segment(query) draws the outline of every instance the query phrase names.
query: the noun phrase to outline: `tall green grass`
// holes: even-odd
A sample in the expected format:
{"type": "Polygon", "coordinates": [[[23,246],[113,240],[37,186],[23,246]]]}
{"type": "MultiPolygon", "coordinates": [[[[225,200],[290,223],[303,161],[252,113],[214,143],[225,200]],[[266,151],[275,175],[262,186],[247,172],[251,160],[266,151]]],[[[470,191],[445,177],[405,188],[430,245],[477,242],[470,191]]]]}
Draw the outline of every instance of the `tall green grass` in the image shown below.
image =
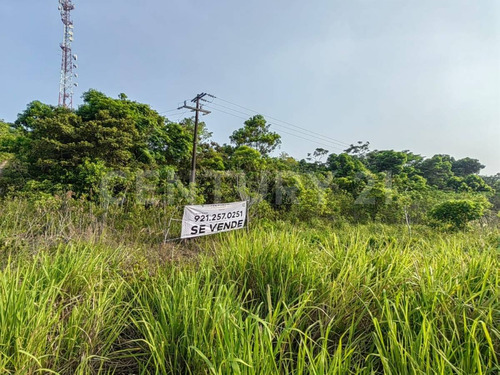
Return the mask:
{"type": "Polygon", "coordinates": [[[98,247],[93,248],[82,246],[65,245],[39,254],[31,259],[27,259],[25,264],[14,267],[9,264],[5,267],[0,275],[0,368],[2,373],[34,373],[54,371],[63,373],[84,374],[104,369],[107,363],[119,359],[119,353],[114,349],[127,322],[131,307],[125,284],[114,268],[113,254],[98,247]]]}
{"type": "Polygon", "coordinates": [[[170,246],[161,245],[161,216],[128,220],[125,211],[107,218],[80,207],[35,207],[21,200],[17,207],[5,205],[0,210],[0,373],[13,374],[57,373],[62,374],[442,374],[497,374],[500,370],[500,262],[499,233],[495,228],[466,233],[443,234],[416,227],[411,238],[402,228],[378,225],[311,228],[298,228],[285,223],[265,223],[253,227],[249,233],[241,231],[170,246]],[[149,238],[142,226],[150,220],[149,238]]]}

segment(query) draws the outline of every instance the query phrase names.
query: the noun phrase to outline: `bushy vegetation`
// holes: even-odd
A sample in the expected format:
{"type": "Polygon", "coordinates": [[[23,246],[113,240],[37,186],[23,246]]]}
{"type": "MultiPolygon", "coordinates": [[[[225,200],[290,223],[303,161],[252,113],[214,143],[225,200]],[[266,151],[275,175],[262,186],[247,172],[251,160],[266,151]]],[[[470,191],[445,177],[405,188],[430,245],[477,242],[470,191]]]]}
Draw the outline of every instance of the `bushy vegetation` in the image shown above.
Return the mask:
{"type": "Polygon", "coordinates": [[[468,200],[455,200],[444,202],[438,205],[431,211],[430,216],[440,222],[449,225],[454,229],[464,229],[468,222],[479,219],[483,216],[484,206],[479,203],[468,200]]]}
{"type": "Polygon", "coordinates": [[[483,221],[495,221],[500,208],[500,176],[480,177],[479,173],[484,166],[476,159],[468,157],[457,160],[449,155],[436,155],[426,158],[408,151],[370,150],[368,142],[359,142],[337,155],[319,147],[305,159],[298,161],[284,153],[278,156],[272,153],[281,143],[279,134],[273,132],[263,116],[257,115],[249,119],[229,137],[232,144],[220,145],[210,140],[211,134],[204,123],[200,124],[197,186],[188,186],[193,135],[193,120],[188,118],[176,123],[163,117],[147,105],[131,101],[123,93],[116,100],[92,89],[83,95],[83,104],[76,110],[54,107],[37,101],[30,103],[13,124],[0,123],[0,192],[2,196],[38,199],[42,196],[71,194],[75,197],[102,204],[118,200],[124,204],[161,205],[175,206],[188,202],[214,202],[247,199],[252,204],[260,204],[263,212],[302,221],[340,219],[360,223],[374,221],[409,225],[430,223],[429,215],[434,208],[443,202],[468,200],[482,207],[483,221]]]}
{"type": "Polygon", "coordinates": [[[0,211],[0,373],[119,374],[191,373],[196,374],[346,374],[351,373],[434,374],[494,374],[499,372],[500,334],[499,268],[500,232],[486,228],[467,233],[438,233],[425,226],[416,226],[411,237],[402,227],[374,224],[358,226],[343,223],[298,227],[282,221],[263,221],[253,226],[249,232],[240,231],[181,244],[161,244],[161,215],[143,211],[131,212],[117,205],[106,212],[71,199],[62,198],[39,204],[21,200],[5,202],[0,211]],[[149,233],[143,233],[147,222],[149,233]]]}

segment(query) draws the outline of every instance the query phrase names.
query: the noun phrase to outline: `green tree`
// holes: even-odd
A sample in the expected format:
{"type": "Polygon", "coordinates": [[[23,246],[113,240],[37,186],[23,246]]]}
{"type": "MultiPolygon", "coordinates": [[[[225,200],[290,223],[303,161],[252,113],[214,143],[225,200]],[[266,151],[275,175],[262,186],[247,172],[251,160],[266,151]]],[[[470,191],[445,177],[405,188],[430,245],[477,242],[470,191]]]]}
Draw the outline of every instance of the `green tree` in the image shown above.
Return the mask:
{"type": "Polygon", "coordinates": [[[459,177],[455,176],[451,177],[448,181],[448,186],[456,192],[469,192],[486,193],[490,193],[494,191],[484,180],[483,178],[477,175],[472,174],[465,177],[459,177]]]}
{"type": "Polygon", "coordinates": [[[231,142],[235,144],[237,147],[245,145],[253,148],[259,151],[261,155],[266,156],[277,148],[281,143],[281,136],[274,132],[270,131],[270,126],[262,115],[257,115],[252,117],[244,123],[244,127],[233,132],[233,133],[230,137],[231,142]]]}
{"type": "Polygon", "coordinates": [[[47,105],[37,101],[30,103],[25,111],[19,115],[16,126],[27,141],[23,147],[18,147],[15,156],[16,162],[25,166],[25,177],[38,182],[47,181],[54,185],[61,185],[65,189],[76,189],[82,192],[95,187],[97,182],[90,177],[88,171],[105,169],[125,172],[133,180],[135,173],[141,170],[150,170],[169,165],[181,166],[186,164],[189,159],[192,137],[185,127],[167,120],[147,105],[130,101],[123,95],[118,99],[110,98],[93,89],[83,95],[84,103],[75,111],[47,105]],[[81,166],[88,166],[83,172],[81,166]]]}
{"type": "Polygon", "coordinates": [[[388,218],[388,212],[397,210],[394,201],[396,193],[392,188],[390,182],[390,176],[388,176],[384,173],[380,173],[375,175],[369,175],[366,186],[356,198],[355,205],[355,209],[358,217],[368,217],[373,221],[384,216],[386,222],[388,218]],[[385,215],[380,216],[383,211],[386,211],[385,215]],[[390,209],[386,209],[390,206],[390,209]]]}
{"type": "Polygon", "coordinates": [[[403,150],[402,152],[406,154],[407,161],[406,166],[407,167],[412,167],[417,164],[421,162],[424,158],[420,155],[419,154],[415,154],[412,152],[408,150],[403,150]]]}
{"type": "Polygon", "coordinates": [[[493,192],[493,189],[489,186],[486,183],[483,178],[477,175],[472,174],[468,175],[464,178],[464,180],[465,184],[474,192],[486,192],[488,193],[493,192]]]}
{"type": "Polygon", "coordinates": [[[440,189],[446,188],[448,180],[454,175],[451,169],[452,165],[452,159],[447,155],[434,155],[433,157],[424,160],[416,165],[418,172],[427,180],[429,184],[436,187],[440,189]]]}
{"type": "Polygon", "coordinates": [[[469,186],[465,183],[465,181],[463,177],[453,176],[449,178],[447,182],[447,186],[456,192],[466,192],[470,191],[470,190],[469,186]]]}
{"type": "Polygon", "coordinates": [[[393,175],[400,174],[407,162],[407,154],[403,152],[399,152],[391,150],[386,150],[384,151],[373,151],[367,154],[365,163],[372,172],[376,173],[385,172],[389,172],[393,175]]]}
{"type": "Polygon", "coordinates": [[[370,144],[370,142],[366,141],[367,142],[359,141],[358,141],[356,145],[352,144],[347,148],[344,152],[350,155],[354,156],[359,159],[364,159],[366,155],[370,152],[369,148],[370,144]]]}
{"type": "Polygon", "coordinates": [[[328,155],[329,150],[322,148],[316,148],[314,152],[312,153],[308,153],[307,156],[308,156],[307,160],[315,164],[322,164],[322,161],[321,161],[324,157],[328,155]]]}
{"type": "Polygon", "coordinates": [[[334,178],[333,182],[337,189],[347,192],[352,195],[356,199],[361,194],[368,182],[368,180],[371,174],[362,162],[362,161],[357,158],[346,153],[343,153],[338,155],[334,154],[329,155],[327,162],[327,166],[329,170],[333,174],[334,178]]]}
{"type": "Polygon", "coordinates": [[[210,143],[204,143],[200,144],[198,151],[198,159],[197,157],[199,167],[204,170],[221,171],[225,170],[226,168],[222,154],[216,150],[220,146],[214,142],[210,143]]]}
{"type": "Polygon", "coordinates": [[[78,147],[77,129],[81,126],[81,119],[67,108],[59,108],[43,104],[39,102],[33,102],[28,105],[26,111],[19,115],[16,124],[29,141],[25,147],[17,150],[16,157],[18,161],[25,164],[29,178],[39,181],[47,180],[55,184],[60,183],[73,183],[75,169],[81,161],[81,153],[78,147]]]}
{"type": "Polygon", "coordinates": [[[255,172],[261,169],[264,163],[264,161],[260,153],[255,149],[245,145],[243,145],[236,148],[232,156],[231,163],[234,169],[239,169],[251,172],[255,172]]]}
{"type": "Polygon", "coordinates": [[[479,174],[481,169],[486,167],[480,163],[478,159],[474,159],[467,157],[462,159],[452,161],[452,170],[455,175],[461,177],[465,177],[469,175],[475,174],[479,174]]]}
{"type": "Polygon", "coordinates": [[[327,165],[330,171],[333,172],[335,177],[353,177],[362,174],[366,174],[368,171],[362,162],[356,158],[346,153],[343,153],[338,155],[334,154],[329,155],[327,161],[327,165]]]}
{"type": "Polygon", "coordinates": [[[183,159],[188,160],[190,151],[192,136],[187,128],[167,120],[152,109],[148,105],[131,101],[123,97],[119,99],[113,99],[93,89],[83,94],[84,104],[75,112],[81,117],[83,122],[97,121],[94,125],[104,132],[111,125],[104,122],[110,119],[117,121],[115,128],[119,132],[114,135],[120,137],[126,136],[118,133],[132,131],[132,144],[126,150],[132,154],[132,159],[139,164],[146,165],[160,164],[160,165],[181,163],[183,159]]]}
{"type": "Polygon", "coordinates": [[[279,171],[289,170],[290,171],[296,171],[300,168],[300,163],[294,158],[285,152],[281,152],[279,156],[276,158],[269,159],[267,162],[266,167],[268,170],[279,171]]]}

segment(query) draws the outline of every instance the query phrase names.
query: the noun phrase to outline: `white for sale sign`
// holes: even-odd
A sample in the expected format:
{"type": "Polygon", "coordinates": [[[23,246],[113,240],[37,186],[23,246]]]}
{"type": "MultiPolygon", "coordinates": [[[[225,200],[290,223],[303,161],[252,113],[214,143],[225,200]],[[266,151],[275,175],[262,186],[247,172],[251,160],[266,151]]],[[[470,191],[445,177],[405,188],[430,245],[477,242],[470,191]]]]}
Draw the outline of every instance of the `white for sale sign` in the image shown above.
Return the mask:
{"type": "Polygon", "coordinates": [[[230,231],[245,228],[247,209],[247,202],[238,202],[221,204],[199,205],[195,205],[185,206],[183,216],[181,238],[189,238],[230,231]]]}

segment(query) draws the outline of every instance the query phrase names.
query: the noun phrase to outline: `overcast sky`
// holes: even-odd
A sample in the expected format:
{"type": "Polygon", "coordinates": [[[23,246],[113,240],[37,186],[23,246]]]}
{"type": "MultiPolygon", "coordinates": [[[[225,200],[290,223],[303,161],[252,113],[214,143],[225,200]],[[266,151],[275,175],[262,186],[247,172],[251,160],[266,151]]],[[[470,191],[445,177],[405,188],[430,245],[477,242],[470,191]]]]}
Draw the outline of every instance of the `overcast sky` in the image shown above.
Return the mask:
{"type": "MultiPolygon", "coordinates": [[[[180,102],[204,91],[219,97],[211,105],[214,113],[203,118],[219,143],[228,142],[228,136],[252,113],[245,107],[273,117],[270,121],[283,138],[281,150],[301,159],[318,146],[338,153],[348,144],[361,140],[370,141],[373,149],[411,150],[425,156],[446,152],[457,158],[468,156],[480,159],[487,167],[483,174],[500,173],[500,1],[496,0],[300,0],[215,0],[74,0],[75,41],[73,47],[78,57],[79,86],[75,92],[75,104],[81,104],[81,93],[92,87],[114,97],[123,92],[131,99],[149,104],[160,112],[176,108],[180,102]]],[[[57,0],[0,0],[0,118],[12,122],[32,99],[56,105],[58,97],[62,29],[57,0]]],[[[166,112],[171,121],[179,119],[181,112],[166,112]]]]}

